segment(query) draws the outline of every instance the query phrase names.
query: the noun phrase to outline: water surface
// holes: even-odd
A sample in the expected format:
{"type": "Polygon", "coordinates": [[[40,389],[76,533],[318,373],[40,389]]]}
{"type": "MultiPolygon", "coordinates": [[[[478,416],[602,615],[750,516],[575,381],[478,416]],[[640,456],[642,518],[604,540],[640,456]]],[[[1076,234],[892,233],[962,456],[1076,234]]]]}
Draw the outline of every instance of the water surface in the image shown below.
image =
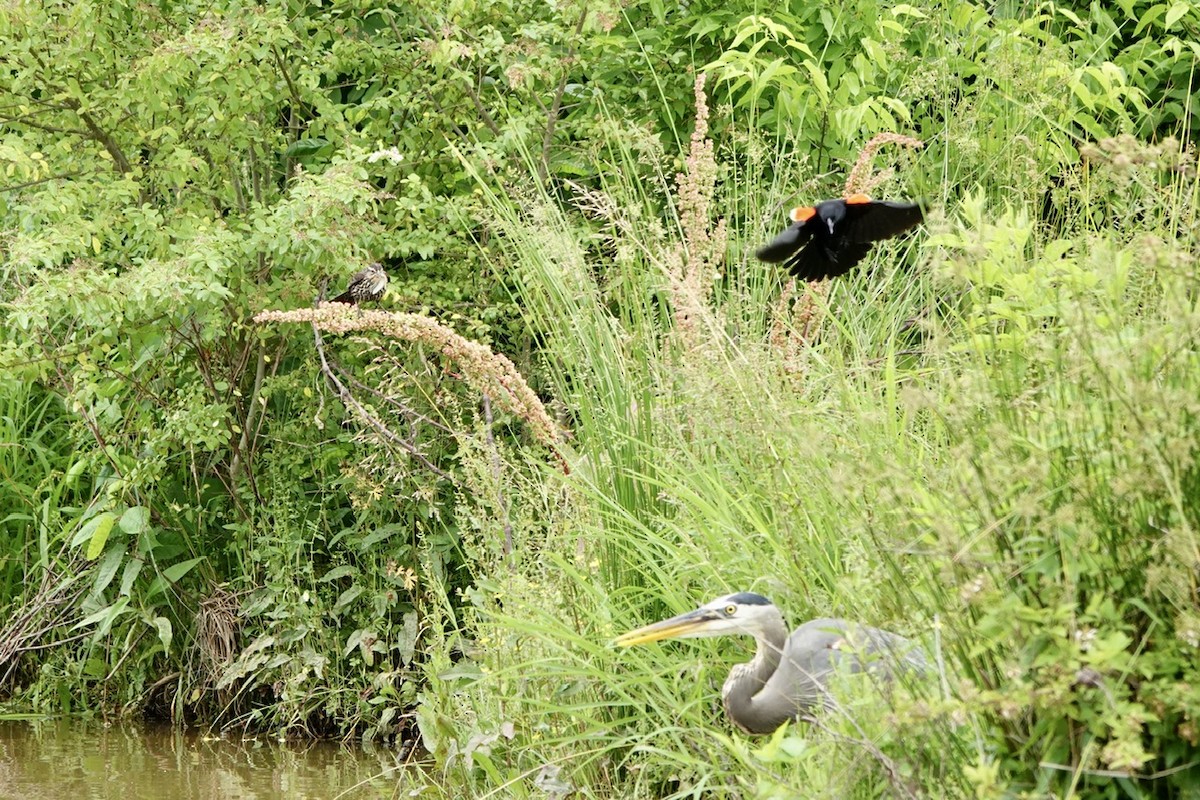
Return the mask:
{"type": "Polygon", "coordinates": [[[28,800],[287,800],[363,800],[409,796],[411,790],[425,783],[412,768],[398,765],[394,749],[330,743],[281,743],[270,738],[212,737],[160,727],[114,725],[72,719],[34,722],[0,721],[0,798],[28,800]]]}

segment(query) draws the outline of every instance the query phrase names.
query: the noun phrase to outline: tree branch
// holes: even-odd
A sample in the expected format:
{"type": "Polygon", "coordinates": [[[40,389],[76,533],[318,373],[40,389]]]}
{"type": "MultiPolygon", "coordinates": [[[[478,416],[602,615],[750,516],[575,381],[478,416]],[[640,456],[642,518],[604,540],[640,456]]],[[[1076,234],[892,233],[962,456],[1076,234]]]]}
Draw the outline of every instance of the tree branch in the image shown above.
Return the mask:
{"type": "Polygon", "coordinates": [[[111,156],[119,174],[126,174],[132,171],[131,165],[114,138],[106,131],[102,129],[88,113],[80,110],[78,101],[68,100],[68,104],[72,107],[88,129],[90,137],[101,144],[111,156]]]}
{"type": "Polygon", "coordinates": [[[538,168],[539,181],[545,183],[549,170],[549,154],[559,114],[562,104],[562,100],[569,77],[570,71],[569,67],[574,59],[576,50],[575,42],[579,39],[589,11],[589,6],[585,3],[582,8],[567,55],[563,60],[564,70],[555,93],[554,99],[548,116],[547,125],[543,135],[542,148],[542,156],[538,168]]]}
{"type": "Polygon", "coordinates": [[[37,185],[43,183],[59,180],[63,180],[80,176],[86,174],[82,172],[72,172],[48,177],[8,186],[0,186],[0,193],[15,191],[37,185]]]}
{"type": "MultiPolygon", "coordinates": [[[[471,100],[476,112],[490,131],[497,136],[501,135],[501,130],[499,126],[483,104],[474,82],[470,80],[464,80],[464,86],[467,94],[471,100]]],[[[437,32],[433,25],[424,15],[420,15],[421,23],[432,36],[436,36],[437,32]]],[[[394,34],[399,41],[403,41],[403,37],[394,19],[388,19],[394,34]]],[[[441,109],[437,97],[430,93],[429,98],[441,109]]]]}
{"type": "Polygon", "coordinates": [[[316,350],[320,360],[322,372],[334,388],[345,405],[350,408],[369,426],[385,439],[398,446],[423,466],[441,478],[453,482],[452,476],[431,463],[415,446],[394,432],[353,397],[351,393],[333,372],[326,357],[322,336],[317,326],[313,324],[316,350]]]}
{"type": "Polygon", "coordinates": [[[243,461],[242,455],[249,448],[251,435],[256,423],[256,417],[259,411],[261,404],[259,400],[265,375],[266,363],[266,343],[260,340],[253,387],[248,399],[247,410],[238,444],[232,456],[230,467],[230,481],[235,484],[243,461]]]}

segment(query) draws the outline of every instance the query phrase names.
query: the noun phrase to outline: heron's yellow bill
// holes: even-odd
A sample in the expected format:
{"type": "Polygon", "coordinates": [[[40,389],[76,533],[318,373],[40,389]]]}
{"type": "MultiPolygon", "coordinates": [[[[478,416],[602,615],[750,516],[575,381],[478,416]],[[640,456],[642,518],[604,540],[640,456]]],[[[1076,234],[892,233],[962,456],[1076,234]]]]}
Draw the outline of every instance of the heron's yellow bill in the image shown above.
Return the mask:
{"type": "Polygon", "coordinates": [[[696,632],[698,628],[711,621],[711,613],[706,609],[699,609],[683,614],[630,631],[614,639],[613,643],[618,646],[625,647],[666,639],[683,637],[696,632]]]}

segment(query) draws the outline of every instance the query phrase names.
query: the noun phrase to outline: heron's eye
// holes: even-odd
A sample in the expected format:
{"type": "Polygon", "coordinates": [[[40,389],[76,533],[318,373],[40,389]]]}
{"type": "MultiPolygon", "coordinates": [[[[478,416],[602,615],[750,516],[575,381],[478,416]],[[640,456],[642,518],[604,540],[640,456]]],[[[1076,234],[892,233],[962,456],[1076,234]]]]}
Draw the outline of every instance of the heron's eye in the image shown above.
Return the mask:
{"type": "Polygon", "coordinates": [[[737,610],[737,606],[730,604],[725,607],[724,612],[727,617],[735,616],[737,610]]]}

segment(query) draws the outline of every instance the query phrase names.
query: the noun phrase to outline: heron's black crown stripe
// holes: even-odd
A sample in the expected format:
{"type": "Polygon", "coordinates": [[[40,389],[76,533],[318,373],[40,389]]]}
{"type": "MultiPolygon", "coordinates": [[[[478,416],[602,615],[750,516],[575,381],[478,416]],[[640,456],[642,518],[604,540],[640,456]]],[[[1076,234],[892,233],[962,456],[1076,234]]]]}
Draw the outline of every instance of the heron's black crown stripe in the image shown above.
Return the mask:
{"type": "Polygon", "coordinates": [[[735,603],[743,605],[769,605],[772,603],[766,598],[756,593],[742,592],[730,596],[728,599],[735,603]]]}

